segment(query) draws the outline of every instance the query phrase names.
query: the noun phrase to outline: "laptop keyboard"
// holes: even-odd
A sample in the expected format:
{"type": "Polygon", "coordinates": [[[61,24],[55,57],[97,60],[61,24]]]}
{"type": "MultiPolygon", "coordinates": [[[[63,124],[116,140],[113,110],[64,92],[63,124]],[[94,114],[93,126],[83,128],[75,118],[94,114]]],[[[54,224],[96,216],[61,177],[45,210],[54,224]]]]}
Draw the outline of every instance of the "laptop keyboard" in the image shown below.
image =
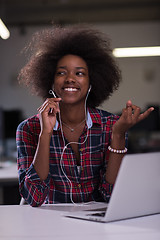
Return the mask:
{"type": "Polygon", "coordinates": [[[91,209],[93,210],[84,210],[87,211],[93,211],[97,213],[87,214],[87,216],[91,216],[104,217],[107,209],[107,207],[102,207],[104,208],[93,209],[95,210],[91,209]]]}
{"type": "Polygon", "coordinates": [[[106,212],[98,212],[96,213],[86,215],[89,216],[93,216],[100,217],[104,217],[106,212]]]}

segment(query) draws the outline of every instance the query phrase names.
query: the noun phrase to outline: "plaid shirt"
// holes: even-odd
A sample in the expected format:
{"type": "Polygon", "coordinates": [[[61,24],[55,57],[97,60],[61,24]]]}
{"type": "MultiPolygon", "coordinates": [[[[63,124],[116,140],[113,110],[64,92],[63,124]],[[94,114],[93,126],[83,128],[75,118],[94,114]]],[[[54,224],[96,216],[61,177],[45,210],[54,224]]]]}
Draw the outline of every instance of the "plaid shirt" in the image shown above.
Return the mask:
{"type": "Polygon", "coordinates": [[[60,163],[61,156],[64,146],[61,130],[59,124],[54,128],[50,143],[50,170],[47,179],[42,182],[35,170],[34,165],[32,164],[38,142],[40,131],[39,115],[36,115],[24,121],[18,126],[16,136],[18,155],[19,184],[20,192],[24,199],[32,206],[39,206],[44,203],[67,203],[71,202],[71,194],[74,202],[103,201],[109,201],[113,186],[106,182],[105,177],[106,170],[109,153],[108,150],[108,145],[110,145],[111,139],[112,127],[119,117],[105,111],[97,109],[89,108],[88,111],[88,115],[90,118],[90,123],[86,124],[85,128],[79,140],[80,166],[80,171],[78,171],[75,155],[70,145],[69,144],[63,155],[62,162],[63,172],[60,163]],[[84,143],[87,133],[88,135],[87,139],[84,143]],[[65,171],[66,177],[64,174],[65,171]]]}

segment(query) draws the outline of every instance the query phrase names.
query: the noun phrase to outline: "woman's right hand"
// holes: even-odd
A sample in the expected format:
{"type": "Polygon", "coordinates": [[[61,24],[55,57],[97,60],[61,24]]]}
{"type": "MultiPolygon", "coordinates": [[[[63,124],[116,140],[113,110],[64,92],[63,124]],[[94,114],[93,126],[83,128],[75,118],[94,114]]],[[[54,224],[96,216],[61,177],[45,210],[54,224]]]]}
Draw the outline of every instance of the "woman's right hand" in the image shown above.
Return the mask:
{"type": "Polygon", "coordinates": [[[61,98],[49,98],[37,109],[39,113],[41,129],[41,134],[47,134],[51,135],[56,122],[56,114],[60,111],[59,107],[59,103],[61,100],[61,98]]]}

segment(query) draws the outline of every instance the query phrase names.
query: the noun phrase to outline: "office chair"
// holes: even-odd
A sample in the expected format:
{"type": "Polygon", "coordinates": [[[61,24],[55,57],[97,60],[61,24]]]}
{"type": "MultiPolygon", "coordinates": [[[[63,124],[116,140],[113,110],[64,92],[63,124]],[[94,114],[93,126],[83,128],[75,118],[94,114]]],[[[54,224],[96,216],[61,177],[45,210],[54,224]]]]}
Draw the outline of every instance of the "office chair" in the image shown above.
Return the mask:
{"type": "Polygon", "coordinates": [[[23,205],[27,204],[24,198],[22,197],[20,201],[20,204],[18,205],[23,205]]]}

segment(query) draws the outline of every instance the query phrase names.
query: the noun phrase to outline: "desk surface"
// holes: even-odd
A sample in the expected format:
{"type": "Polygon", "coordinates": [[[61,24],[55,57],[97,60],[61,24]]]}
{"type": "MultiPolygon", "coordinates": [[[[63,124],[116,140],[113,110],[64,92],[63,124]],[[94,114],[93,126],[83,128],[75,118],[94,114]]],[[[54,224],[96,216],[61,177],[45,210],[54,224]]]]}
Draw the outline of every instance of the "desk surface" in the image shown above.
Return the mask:
{"type": "Polygon", "coordinates": [[[5,206],[0,206],[0,239],[7,240],[18,240],[16,239],[35,240],[74,240],[116,240],[160,240],[160,214],[144,217],[121,221],[114,222],[110,223],[100,223],[81,220],[68,218],[62,215],[68,210],[73,211],[75,207],[72,205],[67,205],[57,204],[55,205],[44,205],[38,208],[34,208],[28,205],[18,206],[19,205],[5,206]]]}

